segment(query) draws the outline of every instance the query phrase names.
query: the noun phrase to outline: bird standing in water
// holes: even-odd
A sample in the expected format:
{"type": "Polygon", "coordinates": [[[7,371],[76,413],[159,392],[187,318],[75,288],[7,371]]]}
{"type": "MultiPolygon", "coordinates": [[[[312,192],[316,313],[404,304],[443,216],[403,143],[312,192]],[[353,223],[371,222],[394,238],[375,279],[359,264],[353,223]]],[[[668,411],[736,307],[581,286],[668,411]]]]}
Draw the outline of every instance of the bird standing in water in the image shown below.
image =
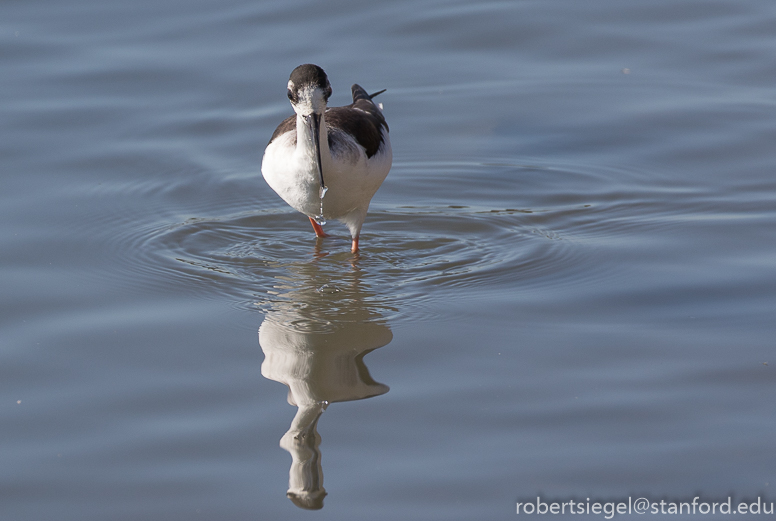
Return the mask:
{"type": "Polygon", "coordinates": [[[372,100],[379,92],[370,95],[356,83],[352,87],[353,104],[347,106],[326,108],[332,89],[324,70],[314,64],[304,64],[293,70],[289,78],[287,95],[296,114],[283,121],[274,132],[264,154],[262,165],[262,173],[269,186],[293,208],[309,217],[317,237],[327,237],[322,228],[327,220],[336,219],[347,225],[352,237],[352,253],[358,251],[360,233],[371,200],[390,170],[392,157],[388,126],[381,110],[372,100]]]}

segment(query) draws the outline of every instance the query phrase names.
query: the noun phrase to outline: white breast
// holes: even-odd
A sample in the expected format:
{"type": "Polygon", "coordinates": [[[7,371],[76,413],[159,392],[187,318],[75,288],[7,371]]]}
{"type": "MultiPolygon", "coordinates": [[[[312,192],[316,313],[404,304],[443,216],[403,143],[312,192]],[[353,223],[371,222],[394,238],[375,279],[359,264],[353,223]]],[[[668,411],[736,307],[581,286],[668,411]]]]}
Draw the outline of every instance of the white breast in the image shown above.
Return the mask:
{"type": "MultiPolygon", "coordinates": [[[[392,149],[387,131],[383,131],[384,142],[377,154],[368,159],[363,148],[349,135],[341,131],[334,130],[331,135],[333,143],[332,150],[321,139],[321,157],[324,178],[328,189],[323,201],[323,214],[326,219],[336,219],[345,223],[353,235],[358,235],[371,200],[389,172],[392,161],[392,149]]],[[[288,204],[298,211],[311,217],[319,215],[321,208],[319,194],[320,182],[313,158],[308,157],[295,146],[295,133],[291,131],[277,138],[266,148],[262,164],[262,174],[269,185],[288,204]]]]}

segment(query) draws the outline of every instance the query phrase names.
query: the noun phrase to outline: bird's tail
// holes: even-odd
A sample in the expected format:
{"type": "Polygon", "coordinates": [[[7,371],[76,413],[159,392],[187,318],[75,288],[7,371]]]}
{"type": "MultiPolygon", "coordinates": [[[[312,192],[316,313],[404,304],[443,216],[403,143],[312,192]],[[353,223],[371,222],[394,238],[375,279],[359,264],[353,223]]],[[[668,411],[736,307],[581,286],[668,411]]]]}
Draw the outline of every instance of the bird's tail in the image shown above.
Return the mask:
{"type": "Polygon", "coordinates": [[[357,84],[351,86],[353,101],[354,103],[360,99],[371,100],[376,96],[386,91],[387,89],[382,90],[369,95],[363,88],[357,84]]]}

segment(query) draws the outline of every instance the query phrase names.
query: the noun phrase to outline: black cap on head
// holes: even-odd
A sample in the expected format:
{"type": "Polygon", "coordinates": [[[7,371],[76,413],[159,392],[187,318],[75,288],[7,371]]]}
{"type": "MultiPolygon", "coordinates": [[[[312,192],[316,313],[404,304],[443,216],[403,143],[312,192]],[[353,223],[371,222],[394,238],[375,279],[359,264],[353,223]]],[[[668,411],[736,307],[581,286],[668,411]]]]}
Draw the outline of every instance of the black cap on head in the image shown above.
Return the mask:
{"type": "Polygon", "coordinates": [[[311,85],[323,89],[326,101],[331,94],[332,90],[326,74],[319,66],[312,64],[305,64],[299,66],[293,70],[290,76],[287,95],[290,101],[295,104],[298,102],[298,91],[303,87],[311,85]]]}
{"type": "Polygon", "coordinates": [[[312,64],[305,64],[299,66],[293,70],[290,76],[290,80],[297,89],[303,85],[314,85],[323,89],[325,89],[330,85],[326,74],[323,69],[316,65],[312,64]]]}

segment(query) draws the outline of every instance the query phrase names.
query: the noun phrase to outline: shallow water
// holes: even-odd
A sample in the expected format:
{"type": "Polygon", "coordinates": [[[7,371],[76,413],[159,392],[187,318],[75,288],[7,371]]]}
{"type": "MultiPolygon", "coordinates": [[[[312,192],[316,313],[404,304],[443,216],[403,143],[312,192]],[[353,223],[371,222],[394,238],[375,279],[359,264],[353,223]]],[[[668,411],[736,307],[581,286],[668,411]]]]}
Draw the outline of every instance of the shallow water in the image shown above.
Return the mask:
{"type": "Polygon", "coordinates": [[[776,176],[774,64],[776,5],[766,1],[403,2],[367,6],[354,2],[76,2],[6,2],[0,25],[0,153],[4,164],[0,194],[0,381],[2,513],[7,519],[293,519],[307,515],[285,496],[289,487],[326,492],[320,519],[506,519],[515,517],[515,501],[526,498],[709,498],[775,496],[776,176]],[[358,257],[350,254],[346,227],[329,222],[330,239],[316,240],[306,218],[287,207],[265,184],[259,172],[262,150],[278,122],[291,113],[284,91],[289,71],[304,61],[323,65],[332,81],[334,105],[347,104],[351,82],[381,90],[394,150],[393,170],[371,204],[358,257]]]}

